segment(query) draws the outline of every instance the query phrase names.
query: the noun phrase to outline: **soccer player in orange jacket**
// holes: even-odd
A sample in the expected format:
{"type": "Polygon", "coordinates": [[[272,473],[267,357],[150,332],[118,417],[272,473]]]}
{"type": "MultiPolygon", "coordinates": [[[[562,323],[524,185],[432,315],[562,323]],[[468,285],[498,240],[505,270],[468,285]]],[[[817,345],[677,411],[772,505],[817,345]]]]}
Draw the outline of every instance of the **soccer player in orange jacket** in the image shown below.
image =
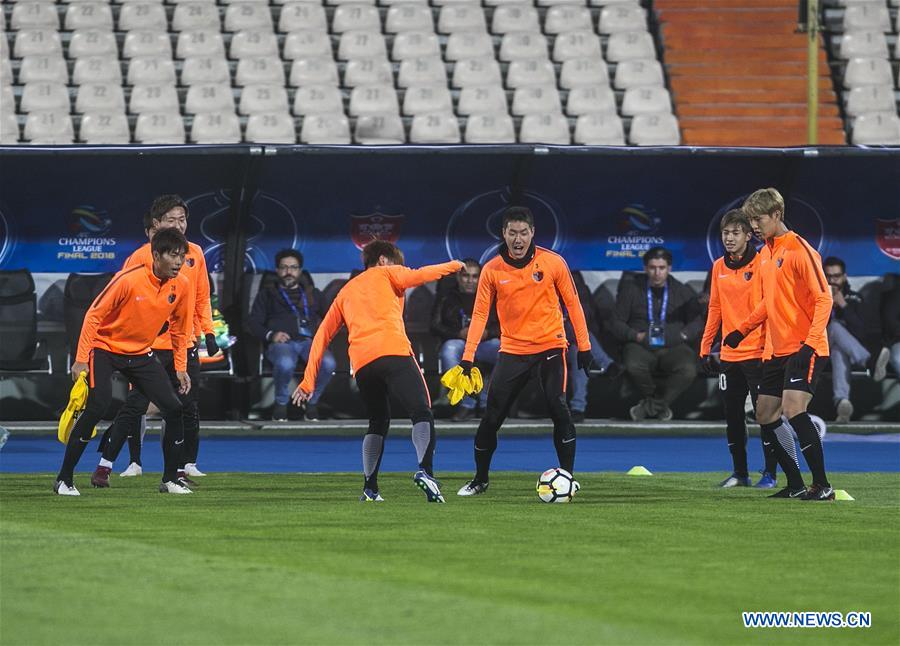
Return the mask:
{"type": "Polygon", "coordinates": [[[186,353],[192,320],[190,309],[190,281],[179,274],[189,245],[183,235],[174,228],[158,232],[151,243],[154,261],[152,267],[141,265],[119,271],[93,302],[84,319],[75,361],[70,369],[74,381],[82,371],[88,372],[89,392],[85,409],[76,422],[69,437],[63,462],[54,487],[56,494],[75,496],[80,495],[73,482],[74,470],[90,439],[93,430],[104,414],[112,398],[112,373],[118,371],[160,409],[168,426],[163,443],[164,469],[160,492],[184,494],[191,492],[176,481],[176,474],[183,452],[182,404],[167,374],[151,348],[161,328],[168,323],[174,351],[174,363],[179,393],[186,394],[192,388],[187,369],[186,353]]]}
{"type": "MultiPolygon", "coordinates": [[[[107,430],[98,450],[103,454],[91,480],[94,487],[107,488],[112,467],[127,437],[131,462],[123,475],[140,475],[143,419],[150,400],[138,389],[133,388],[112,424],[107,430]]],[[[190,280],[189,309],[192,314],[192,325],[187,354],[188,373],[196,387],[199,378],[200,366],[198,347],[194,341],[203,336],[209,357],[220,351],[215,340],[210,302],[210,289],[208,272],[202,248],[188,241],[188,251],[179,274],[190,280]]],[[[185,485],[196,484],[190,478],[204,475],[196,466],[199,449],[199,388],[195,388],[182,395],[184,426],[184,464],[179,465],[178,479],[185,485]]],[[[184,235],[187,228],[188,206],[179,195],[169,194],[157,197],[143,218],[144,230],[151,241],[157,232],[172,227],[184,235]]],[[[163,330],[151,346],[168,373],[173,385],[178,384],[173,361],[173,344],[168,330],[163,330]]],[[[150,241],[133,252],[124,263],[123,269],[141,265],[152,266],[153,258],[150,241]]]]}
{"type": "MultiPolygon", "coordinates": [[[[750,315],[755,307],[762,299],[762,286],[759,274],[760,257],[752,241],[753,230],[746,215],[741,209],[732,209],[721,218],[720,229],[725,255],[714,262],[711,272],[710,296],[706,324],[700,347],[700,356],[708,371],[712,369],[711,345],[721,329],[733,330],[750,315]]],[[[722,346],[720,355],[721,367],[719,386],[723,394],[726,419],[726,436],[733,463],[733,473],[719,485],[724,488],[750,485],[747,461],[747,431],[744,412],[744,405],[749,391],[755,409],[757,402],[757,392],[762,374],[762,358],[765,347],[765,329],[764,325],[751,332],[738,349],[722,346]]],[[[765,461],[763,476],[757,484],[758,488],[774,488],[777,462],[773,444],[776,440],[773,433],[766,431],[761,439],[765,461]]]]}
{"type": "Polygon", "coordinates": [[[748,318],[724,338],[723,344],[735,349],[759,325],[766,322],[766,347],[756,415],[764,432],[773,431],[778,440],[775,448],[789,484],[772,497],[812,500],[834,500],[835,495],[827,477],[821,440],[807,411],[818,380],[828,360],[829,350],[826,328],[832,309],[832,295],[823,271],[820,255],[805,240],[786,227],[784,199],[775,188],[757,190],[748,197],[743,206],[757,235],[765,240],[761,269],[763,298],[748,318]],[[781,420],[782,412],[796,433],[806,462],[812,473],[813,482],[807,491],[800,472],[792,432],[781,420]]]}
{"type": "Polygon", "coordinates": [[[382,502],[377,480],[378,473],[391,420],[390,396],[399,400],[410,416],[412,424],[411,438],[416,451],[419,468],[412,479],[424,491],[429,502],[444,502],[438,483],[433,476],[433,457],[435,446],[434,420],[429,392],[405,331],[403,311],[406,290],[462,270],[465,264],[457,260],[415,269],[403,266],[403,253],[392,243],[376,240],[364,246],[361,256],[366,270],[350,280],[339,292],[315,334],[303,378],[291,398],[296,405],[309,400],[314,391],[322,354],[342,325],[347,325],[350,363],[369,415],[369,426],[362,445],[364,488],[360,501],[382,502]]]}
{"type": "Polygon", "coordinates": [[[486,263],[480,276],[474,309],[461,365],[467,374],[470,370],[494,299],[501,330],[501,345],[498,361],[492,372],[485,411],[474,440],[475,477],[459,490],[458,495],[469,496],[484,493],[488,487],[490,463],[497,446],[497,434],[515,400],[533,375],[539,379],[554,426],[554,443],[561,468],[573,473],[576,447],[576,433],[566,401],[567,381],[566,353],[567,347],[560,299],[565,305],[575,332],[578,350],[577,367],[588,372],[592,363],[591,347],[585,317],[569,268],[561,256],[534,244],[534,223],[531,211],[523,207],[510,207],[505,211],[502,221],[503,243],[499,246],[498,255],[486,263]]]}

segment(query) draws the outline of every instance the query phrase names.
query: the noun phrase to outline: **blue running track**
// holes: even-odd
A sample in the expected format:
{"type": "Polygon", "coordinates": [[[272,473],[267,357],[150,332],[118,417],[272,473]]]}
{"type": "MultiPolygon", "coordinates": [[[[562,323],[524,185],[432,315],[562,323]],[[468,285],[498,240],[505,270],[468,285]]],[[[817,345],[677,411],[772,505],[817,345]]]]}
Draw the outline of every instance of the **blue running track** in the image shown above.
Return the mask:
{"type": "MultiPolygon", "coordinates": [[[[201,443],[200,468],[210,472],[358,472],[361,468],[360,437],[205,437],[201,443]]],[[[606,437],[584,436],[579,438],[576,464],[578,471],[623,471],[641,464],[652,471],[684,472],[730,471],[731,464],[724,438],[696,437],[606,437]]],[[[825,439],[826,463],[829,471],[870,472],[900,472],[900,434],[865,436],[830,434],[825,439]]],[[[57,472],[62,459],[64,447],[53,437],[12,436],[0,452],[0,473],[57,472]]],[[[492,466],[496,470],[541,471],[557,464],[549,432],[546,437],[502,435],[492,466]]],[[[435,459],[435,471],[471,471],[473,467],[473,443],[470,437],[439,437],[435,459]]],[[[386,471],[415,471],[415,453],[408,435],[396,433],[388,437],[382,469],[386,471]]],[[[157,436],[148,436],[143,452],[144,469],[161,472],[161,456],[157,436]]],[[[750,438],[748,449],[751,473],[763,466],[759,438],[750,438]]],[[[96,439],[88,448],[79,465],[79,471],[93,471],[99,457],[96,439]]],[[[116,465],[118,472],[127,466],[127,447],[116,465]]]]}

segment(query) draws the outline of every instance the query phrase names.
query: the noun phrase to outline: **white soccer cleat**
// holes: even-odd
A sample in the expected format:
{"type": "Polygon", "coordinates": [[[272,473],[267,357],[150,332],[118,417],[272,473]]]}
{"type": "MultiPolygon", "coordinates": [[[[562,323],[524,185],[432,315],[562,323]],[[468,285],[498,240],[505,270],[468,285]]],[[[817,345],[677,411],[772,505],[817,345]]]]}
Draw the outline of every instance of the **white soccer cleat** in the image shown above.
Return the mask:
{"type": "Polygon", "coordinates": [[[196,463],[187,463],[184,468],[184,472],[186,476],[191,477],[204,477],[207,475],[200,471],[197,467],[196,463]]]}
{"type": "Polygon", "coordinates": [[[160,493],[179,494],[189,494],[193,493],[191,489],[176,482],[170,481],[160,482],[159,491],[160,493]]]}
{"type": "Polygon", "coordinates": [[[136,463],[132,462],[126,469],[126,470],[119,474],[121,478],[122,477],[133,477],[142,476],[142,467],[136,463]]]}
{"type": "Polygon", "coordinates": [[[80,492],[75,488],[74,484],[70,487],[61,481],[56,481],[53,489],[55,494],[63,496],[80,496],[80,492]]]}
{"type": "Polygon", "coordinates": [[[473,480],[466,483],[457,493],[458,496],[471,496],[483,494],[487,489],[490,483],[480,483],[473,480]]]}

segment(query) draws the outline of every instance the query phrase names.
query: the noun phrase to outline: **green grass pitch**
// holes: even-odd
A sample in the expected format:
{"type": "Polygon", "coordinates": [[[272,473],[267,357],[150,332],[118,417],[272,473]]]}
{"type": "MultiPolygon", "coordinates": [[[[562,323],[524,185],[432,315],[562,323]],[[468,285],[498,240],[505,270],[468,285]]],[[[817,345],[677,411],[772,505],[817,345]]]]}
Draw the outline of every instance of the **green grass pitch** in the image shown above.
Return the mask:
{"type": "Polygon", "coordinates": [[[357,503],[361,477],[354,474],[215,474],[205,478],[193,496],[164,496],[155,492],[156,476],[113,480],[110,491],[91,490],[86,474],[76,476],[83,495],[78,499],[52,496],[50,475],[1,475],[0,483],[0,644],[17,644],[491,644],[821,644],[900,644],[900,474],[833,474],[833,481],[856,497],[856,502],[820,503],[765,499],[766,491],[715,489],[714,484],[726,474],[658,474],[650,479],[605,473],[579,474],[583,489],[571,505],[540,504],[534,490],[536,473],[496,473],[486,496],[462,500],[454,494],[466,476],[442,474],[447,505],[428,505],[407,474],[385,474],[380,481],[385,504],[357,503]],[[871,629],[744,629],[741,611],[871,611],[871,629]]]}

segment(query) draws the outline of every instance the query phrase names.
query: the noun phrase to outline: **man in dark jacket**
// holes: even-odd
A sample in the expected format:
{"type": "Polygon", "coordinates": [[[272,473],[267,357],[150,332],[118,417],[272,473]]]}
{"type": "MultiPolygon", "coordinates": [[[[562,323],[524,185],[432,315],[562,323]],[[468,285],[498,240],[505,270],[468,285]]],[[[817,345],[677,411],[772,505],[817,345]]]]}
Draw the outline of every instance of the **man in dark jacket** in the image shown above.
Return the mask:
{"type": "MultiPolygon", "coordinates": [[[[273,286],[260,289],[251,310],[249,322],[252,333],[267,345],[265,353],[272,365],[275,396],[275,404],[272,415],[274,421],[287,421],[287,408],[290,398],[290,382],[300,358],[307,361],[313,338],[322,318],[321,296],[310,283],[302,278],[303,258],[301,253],[292,249],[286,249],[276,253],[275,260],[278,283],[273,286]]],[[[321,361],[316,389],[306,406],[305,416],[307,420],[316,420],[319,416],[317,404],[335,369],[334,356],[326,350],[321,361]]]]}
{"type": "Polygon", "coordinates": [[[671,404],[693,381],[696,375],[695,352],[686,344],[697,340],[703,328],[702,309],[693,291],[670,275],[672,260],[672,253],[663,247],[653,247],[643,255],[645,273],[619,282],[615,313],[612,323],[612,332],[619,341],[624,343],[623,358],[624,367],[642,395],[641,401],[630,409],[631,419],[638,421],[652,416],[666,422],[672,418],[671,404]],[[662,386],[658,387],[655,378],[656,373],[663,376],[662,386]]]}
{"type": "MultiPolygon", "coordinates": [[[[853,406],[850,400],[850,374],[853,366],[864,367],[871,360],[871,353],[863,346],[866,336],[866,326],[862,312],[863,300],[861,296],[850,288],[846,273],[846,265],[842,259],[835,257],[828,257],[823,262],[824,273],[832,291],[833,303],[832,314],[827,328],[831,358],[833,394],[837,413],[836,421],[840,423],[848,423],[853,413],[853,406]]],[[[890,354],[887,348],[882,348],[874,362],[872,376],[875,381],[880,381],[884,378],[890,354]]]]}
{"type": "Polygon", "coordinates": [[[890,350],[890,362],[896,374],[900,376],[900,274],[889,274],[884,277],[886,290],[882,298],[882,328],[884,339],[890,350]]]}
{"type": "MultiPolygon", "coordinates": [[[[465,268],[456,274],[456,285],[452,288],[438,293],[432,312],[431,332],[441,341],[440,355],[442,369],[445,370],[456,365],[461,361],[473,311],[476,292],[481,269],[477,260],[470,258],[463,260],[465,268]]],[[[482,341],[479,345],[475,357],[476,361],[482,368],[486,365],[493,367],[496,363],[500,347],[499,330],[499,323],[493,310],[487,324],[482,341]]],[[[473,417],[476,405],[476,399],[470,396],[465,396],[452,416],[452,421],[465,421],[473,417]]],[[[484,387],[480,396],[480,401],[483,407],[487,396],[487,387],[484,387]]]]}

